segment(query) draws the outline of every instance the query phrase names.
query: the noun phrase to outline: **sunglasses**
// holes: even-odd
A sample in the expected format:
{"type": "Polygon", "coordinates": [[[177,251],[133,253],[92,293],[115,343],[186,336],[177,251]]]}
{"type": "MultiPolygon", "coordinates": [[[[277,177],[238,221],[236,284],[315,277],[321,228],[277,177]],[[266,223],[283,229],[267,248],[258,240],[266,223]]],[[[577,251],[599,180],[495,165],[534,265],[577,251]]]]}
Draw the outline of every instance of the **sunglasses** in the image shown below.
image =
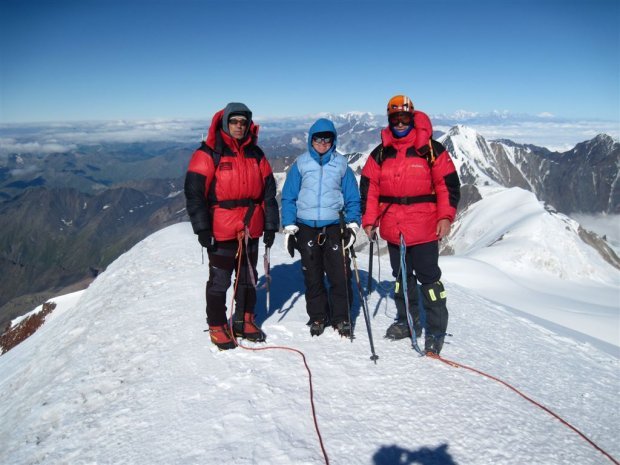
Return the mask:
{"type": "Polygon", "coordinates": [[[246,119],[240,118],[230,118],[228,122],[229,122],[229,125],[236,125],[247,126],[248,123],[246,119]]]}
{"type": "Polygon", "coordinates": [[[396,126],[400,123],[407,126],[411,124],[412,119],[412,115],[409,113],[402,112],[400,113],[396,113],[389,116],[389,122],[392,126],[396,126]]]}
{"type": "Polygon", "coordinates": [[[312,139],[313,142],[320,144],[327,144],[332,143],[333,139],[333,137],[321,137],[313,136],[312,139]]]}

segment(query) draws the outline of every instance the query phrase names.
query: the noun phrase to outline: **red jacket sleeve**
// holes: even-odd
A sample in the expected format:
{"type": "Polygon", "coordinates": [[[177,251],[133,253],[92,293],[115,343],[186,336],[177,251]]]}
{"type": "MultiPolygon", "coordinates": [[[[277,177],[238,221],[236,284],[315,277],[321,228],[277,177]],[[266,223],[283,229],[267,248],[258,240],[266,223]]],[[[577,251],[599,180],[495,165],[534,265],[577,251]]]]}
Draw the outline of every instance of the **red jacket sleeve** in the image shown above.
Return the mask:
{"type": "Polygon", "coordinates": [[[210,184],[211,180],[213,179],[214,173],[214,165],[213,158],[206,153],[205,151],[201,150],[196,150],[193,154],[188,167],[188,172],[193,172],[205,176],[210,184]]]}

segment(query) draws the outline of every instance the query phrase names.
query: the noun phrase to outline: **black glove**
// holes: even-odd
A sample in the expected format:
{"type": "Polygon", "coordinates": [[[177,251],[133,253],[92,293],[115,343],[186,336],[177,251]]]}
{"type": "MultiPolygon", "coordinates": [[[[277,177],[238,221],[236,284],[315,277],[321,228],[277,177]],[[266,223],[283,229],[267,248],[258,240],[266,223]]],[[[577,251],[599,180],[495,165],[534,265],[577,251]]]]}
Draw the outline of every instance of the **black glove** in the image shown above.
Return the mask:
{"type": "Polygon", "coordinates": [[[349,225],[347,225],[342,234],[342,238],[344,245],[345,250],[352,247],[356,240],[356,236],[358,228],[357,224],[352,223],[349,225]]]}
{"type": "Polygon", "coordinates": [[[275,231],[269,230],[265,230],[263,236],[263,241],[266,247],[269,248],[273,245],[275,237],[275,231]]]}
{"type": "Polygon", "coordinates": [[[200,244],[207,249],[208,252],[213,252],[217,250],[217,243],[213,235],[212,231],[208,230],[198,232],[198,239],[200,244]]]}
{"type": "Polygon", "coordinates": [[[299,250],[298,245],[297,238],[295,234],[286,234],[286,247],[291,257],[294,257],[294,252],[296,249],[299,250]]]}

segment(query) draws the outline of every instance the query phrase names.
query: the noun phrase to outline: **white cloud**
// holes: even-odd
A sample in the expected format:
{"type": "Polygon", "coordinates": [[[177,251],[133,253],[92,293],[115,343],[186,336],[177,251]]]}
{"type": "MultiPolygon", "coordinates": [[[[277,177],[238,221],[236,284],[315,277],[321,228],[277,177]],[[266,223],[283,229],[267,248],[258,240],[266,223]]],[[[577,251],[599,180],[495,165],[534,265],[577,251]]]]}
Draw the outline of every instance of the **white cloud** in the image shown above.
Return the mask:
{"type": "MultiPolygon", "coordinates": [[[[518,143],[531,144],[547,148],[552,151],[564,152],[573,148],[577,144],[591,139],[602,133],[607,134],[617,140],[620,138],[620,129],[616,122],[602,121],[564,121],[542,120],[520,121],[507,120],[502,125],[495,121],[481,121],[464,123],[476,130],[488,140],[499,139],[508,139],[518,143]]],[[[436,125],[434,128],[445,132],[453,126],[448,120],[447,124],[436,125]]]]}
{"type": "Polygon", "coordinates": [[[25,176],[36,172],[39,170],[36,165],[29,165],[22,168],[19,168],[11,170],[10,173],[13,176],[25,176]]]}
{"type": "MultiPolygon", "coordinates": [[[[176,120],[127,120],[78,122],[16,125],[0,125],[0,148],[0,155],[10,153],[56,153],[74,149],[81,144],[87,145],[103,143],[125,143],[155,141],[172,141],[197,144],[206,134],[211,120],[176,120]]],[[[572,120],[558,118],[547,112],[536,115],[513,114],[507,111],[496,111],[486,114],[460,110],[450,115],[430,115],[436,129],[444,131],[457,124],[465,124],[475,129],[487,139],[509,139],[515,142],[531,144],[546,147],[551,150],[564,151],[571,149],[578,143],[591,139],[602,132],[608,134],[616,139],[620,139],[620,124],[616,121],[572,120]]],[[[256,122],[261,126],[261,138],[292,130],[306,130],[317,116],[306,117],[256,118],[256,122]]],[[[364,114],[366,119],[380,125],[385,124],[383,116],[364,114]]],[[[345,122],[347,115],[332,115],[335,120],[345,122]]]]}
{"type": "Polygon", "coordinates": [[[38,153],[46,155],[53,153],[60,153],[76,149],[75,143],[62,143],[54,140],[32,141],[23,141],[21,142],[13,138],[0,138],[0,154],[15,153],[38,153]]]}

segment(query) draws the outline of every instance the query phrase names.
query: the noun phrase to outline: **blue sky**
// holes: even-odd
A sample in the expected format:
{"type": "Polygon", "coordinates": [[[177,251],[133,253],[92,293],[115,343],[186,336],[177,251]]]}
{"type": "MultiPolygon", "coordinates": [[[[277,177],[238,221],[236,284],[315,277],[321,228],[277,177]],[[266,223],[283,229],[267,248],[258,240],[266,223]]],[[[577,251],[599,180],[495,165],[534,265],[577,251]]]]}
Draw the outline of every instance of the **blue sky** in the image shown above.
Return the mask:
{"type": "Polygon", "coordinates": [[[418,108],[431,114],[452,113],[459,110],[484,113],[496,110],[532,114],[549,113],[561,117],[620,121],[620,3],[616,0],[561,1],[557,0],[472,1],[444,0],[375,1],[367,0],[298,1],[80,0],[0,0],[0,122],[175,118],[207,118],[230,101],[243,101],[259,116],[295,116],[326,112],[366,111],[382,113],[389,98],[396,93],[408,93],[418,108]]]}

